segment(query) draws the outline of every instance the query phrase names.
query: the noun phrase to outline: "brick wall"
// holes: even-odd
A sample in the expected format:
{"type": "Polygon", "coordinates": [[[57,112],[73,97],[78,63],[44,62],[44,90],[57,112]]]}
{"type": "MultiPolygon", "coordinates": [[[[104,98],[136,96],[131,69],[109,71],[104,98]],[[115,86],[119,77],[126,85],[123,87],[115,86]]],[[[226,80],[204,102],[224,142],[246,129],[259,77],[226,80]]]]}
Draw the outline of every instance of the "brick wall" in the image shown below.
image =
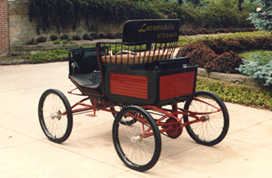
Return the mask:
{"type": "Polygon", "coordinates": [[[7,54],[9,51],[9,20],[8,13],[8,0],[0,0],[0,56],[3,55],[7,54]]]}

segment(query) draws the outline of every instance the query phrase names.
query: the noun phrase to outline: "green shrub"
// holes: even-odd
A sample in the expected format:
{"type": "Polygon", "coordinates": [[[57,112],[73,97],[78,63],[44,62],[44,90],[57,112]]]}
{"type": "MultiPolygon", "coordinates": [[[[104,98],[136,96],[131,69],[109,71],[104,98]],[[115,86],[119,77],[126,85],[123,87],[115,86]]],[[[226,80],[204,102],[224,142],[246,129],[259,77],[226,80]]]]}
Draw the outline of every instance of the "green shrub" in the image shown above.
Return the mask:
{"type": "Polygon", "coordinates": [[[206,40],[202,41],[203,43],[209,47],[217,54],[221,54],[225,52],[225,48],[227,44],[227,41],[225,40],[219,39],[215,39],[213,40],[206,40]]]}
{"type": "Polygon", "coordinates": [[[178,53],[178,57],[187,56],[190,60],[190,64],[205,68],[207,71],[211,72],[211,71],[227,73],[237,73],[239,72],[235,69],[237,68],[242,64],[242,60],[240,56],[234,52],[232,51],[226,51],[226,47],[227,41],[221,40],[206,40],[203,42],[197,42],[186,45],[181,47],[178,53]]]}
{"type": "Polygon", "coordinates": [[[189,7],[178,5],[175,3],[155,3],[157,4],[152,5],[166,16],[168,16],[168,18],[177,19],[181,20],[180,21],[180,26],[185,25],[190,25],[194,28],[201,28],[203,24],[203,19],[201,16],[201,15],[198,10],[193,8],[194,7],[189,7]]]}
{"type": "Polygon", "coordinates": [[[251,59],[252,57],[253,61],[248,61],[244,59],[243,60],[243,64],[236,70],[239,70],[240,73],[250,76],[253,78],[257,79],[259,82],[265,86],[269,86],[272,85],[272,54],[262,51],[254,57],[252,54],[251,59]]]}
{"type": "Polygon", "coordinates": [[[64,40],[69,40],[69,36],[66,34],[63,35],[59,37],[61,38],[59,39],[64,40]]]}
{"type": "Polygon", "coordinates": [[[91,33],[90,36],[94,39],[99,39],[99,35],[96,33],[91,33]]]}
{"type": "Polygon", "coordinates": [[[56,40],[55,41],[54,39],[53,44],[60,44],[62,42],[58,39],[56,40]]]}
{"type": "Polygon", "coordinates": [[[161,19],[165,18],[180,19],[180,26],[186,25],[194,29],[207,28],[212,29],[217,28],[240,27],[248,27],[251,23],[245,19],[250,15],[247,11],[240,12],[236,7],[227,7],[219,3],[216,4],[212,3],[200,3],[198,7],[191,5],[180,5],[175,2],[157,0],[147,1],[115,0],[70,0],[29,0],[29,14],[30,20],[34,20],[38,22],[37,28],[37,32],[49,30],[52,27],[56,27],[59,33],[65,28],[70,27],[74,29],[83,21],[85,21],[87,28],[91,31],[96,31],[97,29],[91,23],[97,22],[115,24],[121,24],[128,20],[135,19],[161,19]]]}
{"type": "Polygon", "coordinates": [[[198,65],[196,66],[201,67],[205,68],[213,59],[217,57],[217,56],[214,51],[207,46],[202,43],[192,43],[192,44],[185,46],[181,48],[178,54],[178,56],[187,56],[190,60],[190,64],[193,65],[198,65]]]}
{"type": "Polygon", "coordinates": [[[216,94],[226,102],[230,102],[234,103],[243,104],[247,106],[256,107],[266,108],[272,110],[272,90],[266,89],[255,88],[253,89],[242,85],[236,84],[232,84],[215,80],[201,78],[197,80],[196,89],[197,91],[204,90],[210,91],[216,94]]]}
{"type": "Polygon", "coordinates": [[[253,23],[256,28],[256,29],[268,31],[272,31],[272,20],[271,22],[272,5],[271,0],[255,0],[255,4],[258,5],[256,4],[260,5],[261,9],[261,12],[256,12],[250,13],[250,17],[247,19],[253,23]]]}
{"type": "Polygon", "coordinates": [[[204,66],[207,71],[213,71],[225,73],[237,73],[239,72],[235,69],[242,63],[242,58],[236,53],[232,51],[228,52],[225,52],[215,58],[210,60],[211,61],[205,64],[207,65],[204,66]]]}
{"type": "Polygon", "coordinates": [[[213,5],[209,8],[208,8],[203,12],[202,13],[202,17],[205,17],[203,27],[209,29],[216,28],[220,28],[239,27],[246,27],[250,26],[250,21],[249,23],[246,19],[249,15],[249,13],[244,11],[242,12],[232,8],[228,8],[220,5],[213,5]]]}
{"type": "Polygon", "coordinates": [[[68,44],[69,42],[69,40],[62,40],[62,44],[68,44]]]}
{"type": "Polygon", "coordinates": [[[91,36],[86,33],[83,35],[83,40],[88,40],[92,41],[93,39],[91,36]]]}
{"type": "Polygon", "coordinates": [[[26,56],[29,58],[29,63],[42,63],[49,62],[62,61],[67,60],[68,56],[68,51],[64,49],[59,49],[55,50],[52,50],[44,52],[37,53],[37,54],[30,55],[26,56]]]}
{"type": "Polygon", "coordinates": [[[41,30],[46,31],[54,25],[60,34],[62,29],[69,27],[75,29],[82,19],[84,20],[89,30],[91,29],[90,21],[97,21],[106,23],[119,24],[124,22],[130,19],[159,19],[165,17],[157,9],[152,6],[133,3],[128,0],[102,0],[104,1],[98,0],[41,0],[29,0],[29,13],[30,21],[35,20],[38,22],[37,27],[37,33],[40,33],[41,30]]]}
{"type": "Polygon", "coordinates": [[[74,35],[73,34],[72,39],[78,41],[76,40],[81,40],[81,39],[79,35],[74,35]]]}
{"type": "MultiPolygon", "coordinates": [[[[233,73],[238,73],[238,70],[236,70],[242,63],[243,65],[242,58],[235,52],[240,52],[245,50],[249,50],[272,49],[272,36],[261,36],[252,38],[248,38],[246,35],[246,38],[230,39],[225,40],[220,38],[205,40],[188,44],[181,47],[178,54],[179,57],[186,56],[190,58],[190,63],[204,68],[208,71],[222,72],[233,73]]],[[[269,70],[271,71],[268,64],[268,67],[264,68],[262,73],[260,72],[256,73],[254,77],[259,76],[258,78],[262,78],[265,72],[270,76],[269,70]]],[[[270,80],[268,77],[267,81],[270,82],[270,80]]]]}
{"type": "Polygon", "coordinates": [[[46,42],[46,40],[47,38],[42,36],[40,38],[39,36],[36,40],[37,43],[41,43],[46,42]]]}
{"type": "Polygon", "coordinates": [[[59,38],[55,35],[51,35],[50,37],[51,41],[54,41],[58,39],[59,38]]]}
{"type": "Polygon", "coordinates": [[[35,41],[33,37],[32,39],[26,42],[26,45],[36,45],[38,43],[36,42],[35,41]]]}
{"type": "MultiPolygon", "coordinates": [[[[198,42],[205,40],[209,40],[220,39],[227,40],[231,39],[238,40],[241,45],[243,45],[244,47],[243,40],[245,44],[246,43],[250,42],[247,40],[251,40],[253,38],[258,37],[262,37],[267,38],[271,36],[271,33],[262,31],[255,31],[253,32],[237,32],[232,34],[228,34],[215,36],[194,37],[194,38],[183,37],[179,37],[179,40],[178,45],[181,46],[189,44],[189,43],[198,42]],[[239,41],[241,38],[242,42],[240,41],[239,41]]],[[[253,40],[252,43],[249,45],[253,45],[255,43],[253,40]]],[[[251,49],[246,49],[249,50],[251,49]]]]}
{"type": "Polygon", "coordinates": [[[236,40],[231,39],[227,40],[227,45],[226,43],[225,51],[234,51],[236,52],[245,50],[245,47],[241,45],[239,41],[237,40],[236,40]]]}

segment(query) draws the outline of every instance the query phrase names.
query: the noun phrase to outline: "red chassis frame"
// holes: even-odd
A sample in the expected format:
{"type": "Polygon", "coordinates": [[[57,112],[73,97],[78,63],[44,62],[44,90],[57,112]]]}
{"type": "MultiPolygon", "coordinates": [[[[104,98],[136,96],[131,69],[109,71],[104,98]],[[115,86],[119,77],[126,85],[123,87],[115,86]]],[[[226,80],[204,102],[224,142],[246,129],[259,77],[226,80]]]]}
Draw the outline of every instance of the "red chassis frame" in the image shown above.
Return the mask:
{"type": "MultiPolygon", "coordinates": [[[[149,105],[145,106],[141,106],[143,109],[156,112],[157,113],[154,114],[162,116],[159,119],[153,118],[155,121],[159,129],[160,133],[162,133],[170,131],[174,131],[195,123],[199,122],[203,122],[207,119],[205,115],[206,115],[222,111],[222,109],[217,107],[202,100],[194,96],[194,100],[204,103],[215,108],[216,110],[217,111],[209,112],[194,112],[186,110],[182,108],[179,108],[177,103],[172,104],[172,110],[168,109],[163,109],[155,106],[149,105]],[[182,121],[184,117],[184,115],[189,116],[193,118],[195,118],[195,120],[186,122],[187,123],[182,123],[182,121]],[[162,121],[169,118],[173,118],[176,122],[172,123],[168,123],[162,121]],[[178,119],[178,117],[181,113],[182,117],[178,119]]],[[[93,110],[93,114],[88,114],[85,116],[94,117],[96,116],[96,110],[100,110],[117,114],[120,112],[114,110],[105,108],[103,107],[99,107],[97,104],[97,99],[94,97],[88,96],[71,106],[72,113],[78,113],[86,111],[93,110]],[[91,101],[92,98],[93,105],[84,103],[84,102],[88,100],[91,101]],[[81,106],[81,108],[74,109],[78,106],[81,106]]],[[[149,133],[151,129],[149,126],[149,129],[142,131],[144,132],[140,135],[144,138],[148,137],[153,135],[153,133],[149,133]]],[[[131,116],[142,122],[143,124],[147,124],[149,123],[141,118],[141,117],[134,115],[129,115],[131,116]]],[[[84,96],[81,94],[73,93],[73,91],[77,89],[77,88],[67,92],[70,94],[81,96],[84,96]]],[[[60,114],[65,116],[66,111],[60,114]]]]}

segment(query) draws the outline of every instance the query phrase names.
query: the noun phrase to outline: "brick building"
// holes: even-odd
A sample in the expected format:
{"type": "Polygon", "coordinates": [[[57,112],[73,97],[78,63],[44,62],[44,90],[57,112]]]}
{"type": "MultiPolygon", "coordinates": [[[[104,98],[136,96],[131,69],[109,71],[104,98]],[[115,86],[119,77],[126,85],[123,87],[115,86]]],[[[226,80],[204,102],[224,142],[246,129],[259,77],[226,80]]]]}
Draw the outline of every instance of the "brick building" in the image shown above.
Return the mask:
{"type": "Polygon", "coordinates": [[[8,1],[10,0],[0,0],[0,56],[5,55],[9,52],[9,18],[8,13],[9,15],[8,5],[8,1]]]}

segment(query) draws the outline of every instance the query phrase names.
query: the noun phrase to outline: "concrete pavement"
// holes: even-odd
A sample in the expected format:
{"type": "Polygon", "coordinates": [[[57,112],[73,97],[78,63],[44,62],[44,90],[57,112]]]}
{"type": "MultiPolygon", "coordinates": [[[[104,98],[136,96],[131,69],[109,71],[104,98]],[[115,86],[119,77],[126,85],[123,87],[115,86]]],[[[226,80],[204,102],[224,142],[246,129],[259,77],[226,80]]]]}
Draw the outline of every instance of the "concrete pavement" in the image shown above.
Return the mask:
{"type": "Polygon", "coordinates": [[[162,151],[160,159],[152,169],[143,173],[130,170],[121,162],[114,149],[111,136],[111,130],[113,119],[110,113],[99,111],[94,119],[83,114],[74,116],[74,124],[72,133],[68,140],[62,144],[55,144],[47,140],[40,127],[37,112],[39,98],[43,91],[49,88],[56,88],[65,93],[71,104],[81,97],[68,95],[66,91],[75,87],[68,79],[68,66],[67,62],[44,64],[28,65],[0,66],[0,174],[0,178],[27,177],[103,177],[110,178],[137,177],[186,177],[203,178],[234,177],[259,178],[272,177],[272,112],[268,111],[241,106],[236,104],[226,103],[230,116],[230,129],[225,139],[219,144],[213,147],[209,147],[198,145],[187,135],[186,130],[178,139],[170,139],[162,136],[162,151]]]}

